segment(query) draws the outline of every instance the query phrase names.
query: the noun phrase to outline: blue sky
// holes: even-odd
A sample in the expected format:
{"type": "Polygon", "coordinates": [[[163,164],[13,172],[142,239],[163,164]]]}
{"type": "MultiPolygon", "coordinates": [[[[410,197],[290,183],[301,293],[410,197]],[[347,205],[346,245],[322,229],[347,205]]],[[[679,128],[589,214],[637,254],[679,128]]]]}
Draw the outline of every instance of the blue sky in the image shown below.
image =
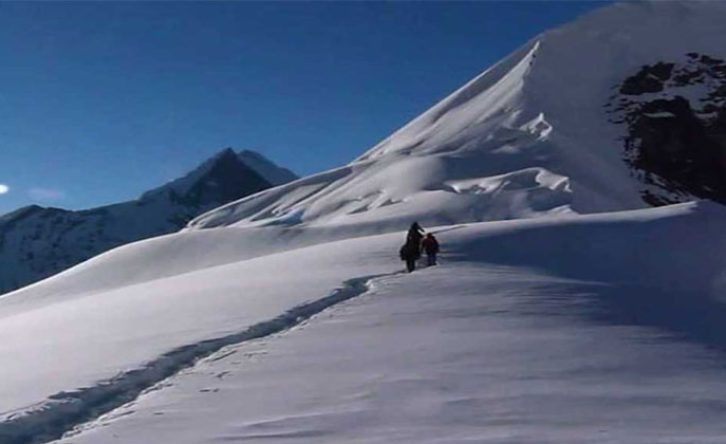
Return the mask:
{"type": "Polygon", "coordinates": [[[504,2],[319,2],[315,3],[181,2],[52,2],[48,3],[0,2],[0,214],[31,203],[77,209],[134,198],[144,191],[181,175],[218,150],[228,146],[256,150],[303,176],[348,162],[542,30],[557,26],[605,3],[599,2],[504,2]]]}

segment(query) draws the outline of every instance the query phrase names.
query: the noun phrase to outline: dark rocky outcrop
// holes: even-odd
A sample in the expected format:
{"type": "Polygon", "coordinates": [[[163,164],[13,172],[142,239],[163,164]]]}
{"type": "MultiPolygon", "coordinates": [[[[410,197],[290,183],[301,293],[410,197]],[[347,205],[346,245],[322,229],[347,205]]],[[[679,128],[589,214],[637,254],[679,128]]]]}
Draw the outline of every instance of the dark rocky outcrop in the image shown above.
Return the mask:
{"type": "Polygon", "coordinates": [[[623,137],[625,159],[644,183],[643,199],[651,205],[660,205],[682,201],[692,196],[709,199],[726,204],[726,62],[706,55],[688,53],[684,63],[663,62],[643,67],[619,86],[619,94],[613,97],[608,105],[614,123],[625,124],[627,134],[623,137]]]}
{"type": "Polygon", "coordinates": [[[651,66],[645,66],[635,75],[626,79],[623,83],[620,89],[620,94],[633,95],[637,95],[645,93],[661,92],[664,88],[664,82],[670,78],[674,67],[674,63],[658,63],[651,66]]]}

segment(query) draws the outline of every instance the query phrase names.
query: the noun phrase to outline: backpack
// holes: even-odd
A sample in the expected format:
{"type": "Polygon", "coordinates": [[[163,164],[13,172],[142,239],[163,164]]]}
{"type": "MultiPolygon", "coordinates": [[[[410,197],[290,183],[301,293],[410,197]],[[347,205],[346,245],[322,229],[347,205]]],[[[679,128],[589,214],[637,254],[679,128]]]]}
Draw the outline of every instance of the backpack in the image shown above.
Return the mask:
{"type": "Polygon", "coordinates": [[[411,259],[418,259],[420,256],[420,252],[416,245],[408,242],[402,246],[399,251],[399,255],[401,260],[405,261],[411,259]]]}

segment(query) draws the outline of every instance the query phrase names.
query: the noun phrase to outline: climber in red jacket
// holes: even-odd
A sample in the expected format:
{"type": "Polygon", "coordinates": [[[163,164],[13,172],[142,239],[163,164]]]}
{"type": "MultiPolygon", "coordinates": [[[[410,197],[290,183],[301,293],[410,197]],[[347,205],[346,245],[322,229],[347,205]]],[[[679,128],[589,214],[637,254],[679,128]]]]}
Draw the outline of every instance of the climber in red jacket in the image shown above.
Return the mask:
{"type": "Polygon", "coordinates": [[[422,242],[422,247],[427,256],[427,262],[428,266],[432,266],[437,264],[436,256],[439,251],[439,244],[437,240],[432,233],[428,233],[422,242]]]}

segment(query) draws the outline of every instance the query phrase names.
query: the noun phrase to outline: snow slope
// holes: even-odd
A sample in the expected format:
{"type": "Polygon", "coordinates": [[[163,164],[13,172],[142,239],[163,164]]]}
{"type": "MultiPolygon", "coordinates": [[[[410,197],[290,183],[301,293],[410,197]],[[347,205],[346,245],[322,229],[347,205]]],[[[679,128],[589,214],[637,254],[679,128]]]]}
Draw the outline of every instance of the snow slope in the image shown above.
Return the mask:
{"type": "MultiPolygon", "coordinates": [[[[628,298],[639,298],[638,289],[609,288],[592,282],[560,278],[532,270],[494,265],[452,263],[416,276],[377,279],[370,291],[286,333],[226,348],[144,394],[136,401],[101,418],[59,442],[65,444],[149,444],[163,442],[190,444],[219,442],[380,443],[597,443],[722,442],[726,428],[723,418],[726,372],[705,344],[674,340],[675,332],[632,321],[631,317],[643,313],[624,304],[628,298]],[[607,314],[610,302],[624,313],[607,314]]],[[[656,310],[681,308],[661,304],[656,310]]]]}
{"type": "MultiPolygon", "coordinates": [[[[94,291],[94,266],[76,272],[75,295],[40,291],[64,279],[63,275],[0,299],[2,346],[0,435],[9,443],[44,442],[22,436],[64,431],[110,410],[110,415],[67,442],[111,442],[125,435],[129,442],[209,442],[260,435],[358,442],[361,431],[351,425],[368,421],[377,431],[369,442],[437,442],[454,430],[461,441],[477,436],[495,441],[520,434],[532,442],[545,430],[564,441],[592,432],[643,435],[643,443],[663,432],[664,423],[687,439],[696,436],[716,440],[722,430],[719,397],[724,391],[719,363],[726,336],[720,320],[725,308],[716,299],[723,291],[726,267],[720,253],[726,248],[726,237],[721,230],[726,210],[714,204],[700,203],[612,214],[463,225],[436,229],[447,251],[441,268],[403,276],[394,254],[402,233],[331,242],[270,255],[261,247],[258,257],[107,291],[94,291]],[[365,300],[375,299],[371,308],[343,302],[347,297],[360,297],[360,290],[332,302],[333,311],[309,321],[309,330],[324,329],[312,337],[295,329],[273,340],[268,336],[298,323],[298,315],[276,318],[295,306],[323,300],[350,279],[374,276],[365,300]],[[259,371],[243,357],[222,358],[237,346],[263,353],[259,371]],[[185,387],[188,372],[221,375],[185,387]],[[510,421],[476,420],[483,411],[496,411],[510,421]],[[234,390],[229,398],[220,400],[215,389],[234,390]],[[423,429],[414,426],[435,417],[443,418],[423,429]],[[328,318],[335,328],[327,333],[319,321],[328,318]],[[191,369],[179,378],[166,378],[191,364],[191,369]],[[140,400],[116,410],[144,390],[140,400]],[[611,426],[616,419],[631,424],[625,428],[611,426]],[[244,369],[226,385],[225,376],[244,369]],[[210,360],[195,365],[195,359],[211,355],[210,360]],[[238,396],[241,389],[254,391],[248,396],[238,396]],[[264,322],[277,318],[275,329],[264,322]],[[440,416],[452,404],[451,416],[440,416]],[[589,411],[572,420],[573,412],[589,411]]],[[[245,257],[245,230],[238,230],[240,255],[245,257]]],[[[175,235],[138,244],[172,241],[175,235]]],[[[159,267],[152,255],[146,265],[159,267]]],[[[114,253],[97,261],[114,261],[114,253]]]]}
{"type": "Polygon", "coordinates": [[[724,442],[724,289],[726,285],[726,208],[708,200],[648,209],[616,143],[623,127],[606,123],[603,108],[613,85],[652,60],[682,51],[718,52],[725,6],[721,3],[657,3],[617,4],[537,38],[347,166],[257,193],[198,217],[184,231],[116,248],[44,281],[0,297],[0,444],[105,443],[331,442],[663,443],[724,442]],[[444,250],[441,266],[404,275],[396,254],[407,226],[415,218],[438,235],[444,250]]]}

